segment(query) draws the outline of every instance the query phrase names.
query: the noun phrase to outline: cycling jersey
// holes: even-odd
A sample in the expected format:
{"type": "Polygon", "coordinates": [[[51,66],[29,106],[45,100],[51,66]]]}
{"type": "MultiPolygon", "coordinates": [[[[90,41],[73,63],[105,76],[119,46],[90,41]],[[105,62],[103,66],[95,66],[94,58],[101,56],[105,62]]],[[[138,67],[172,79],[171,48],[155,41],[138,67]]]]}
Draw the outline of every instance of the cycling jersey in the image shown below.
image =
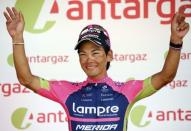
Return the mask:
{"type": "Polygon", "coordinates": [[[89,79],[88,77],[86,81],[80,83],[76,83],[65,81],[48,81],[41,78],[41,88],[36,92],[41,95],[57,102],[61,104],[65,110],[68,118],[69,130],[72,131],[127,131],[127,120],[130,108],[132,107],[133,103],[156,92],[155,88],[151,84],[151,77],[144,80],[130,80],[127,82],[117,82],[113,81],[110,77],[105,77],[104,79],[97,81],[89,79]]]}

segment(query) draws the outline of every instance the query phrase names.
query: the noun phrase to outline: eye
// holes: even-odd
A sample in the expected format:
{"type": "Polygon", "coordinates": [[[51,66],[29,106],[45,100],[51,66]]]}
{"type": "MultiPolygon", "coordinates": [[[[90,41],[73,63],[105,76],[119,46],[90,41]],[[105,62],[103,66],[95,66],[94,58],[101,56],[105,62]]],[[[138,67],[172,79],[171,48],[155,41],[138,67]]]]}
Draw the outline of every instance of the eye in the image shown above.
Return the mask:
{"type": "Polygon", "coordinates": [[[87,58],[87,55],[84,53],[79,53],[79,58],[84,60],[85,59],[87,58]]]}
{"type": "Polygon", "coordinates": [[[79,56],[85,56],[85,53],[79,53],[79,56]]]}
{"type": "Polygon", "coordinates": [[[98,52],[93,52],[94,55],[99,54],[101,53],[98,52]]]}
{"type": "Polygon", "coordinates": [[[92,51],[93,56],[94,55],[98,55],[102,53],[98,50],[96,50],[92,51]]]}

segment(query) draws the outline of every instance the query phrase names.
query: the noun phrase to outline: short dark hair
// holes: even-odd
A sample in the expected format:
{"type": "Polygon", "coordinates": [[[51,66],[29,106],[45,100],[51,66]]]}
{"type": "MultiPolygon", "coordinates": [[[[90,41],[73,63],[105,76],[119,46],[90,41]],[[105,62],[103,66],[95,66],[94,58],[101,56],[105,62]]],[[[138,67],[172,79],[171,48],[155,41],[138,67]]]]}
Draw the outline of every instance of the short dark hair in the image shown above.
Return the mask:
{"type": "MultiPolygon", "coordinates": [[[[110,50],[111,49],[107,46],[102,46],[107,56],[108,54],[108,53],[110,50]]],[[[110,66],[110,62],[107,62],[106,69],[107,70],[108,70],[110,66]]]]}

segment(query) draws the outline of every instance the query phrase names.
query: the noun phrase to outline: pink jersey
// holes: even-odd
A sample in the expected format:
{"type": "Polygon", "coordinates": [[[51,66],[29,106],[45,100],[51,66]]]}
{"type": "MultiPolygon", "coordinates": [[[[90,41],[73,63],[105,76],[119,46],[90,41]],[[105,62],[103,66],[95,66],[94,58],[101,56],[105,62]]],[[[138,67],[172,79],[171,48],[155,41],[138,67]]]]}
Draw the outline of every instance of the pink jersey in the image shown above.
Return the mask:
{"type": "Polygon", "coordinates": [[[156,91],[152,85],[149,78],[145,80],[131,80],[127,82],[122,83],[113,81],[110,77],[106,77],[99,81],[95,81],[88,78],[86,81],[79,83],[74,83],[66,81],[49,81],[41,79],[41,87],[37,93],[41,95],[59,103],[63,106],[67,115],[69,124],[69,131],[95,131],[99,130],[108,131],[126,131],[127,125],[127,120],[129,109],[129,105],[133,103],[137,100],[141,99],[150,95],[156,91]]]}

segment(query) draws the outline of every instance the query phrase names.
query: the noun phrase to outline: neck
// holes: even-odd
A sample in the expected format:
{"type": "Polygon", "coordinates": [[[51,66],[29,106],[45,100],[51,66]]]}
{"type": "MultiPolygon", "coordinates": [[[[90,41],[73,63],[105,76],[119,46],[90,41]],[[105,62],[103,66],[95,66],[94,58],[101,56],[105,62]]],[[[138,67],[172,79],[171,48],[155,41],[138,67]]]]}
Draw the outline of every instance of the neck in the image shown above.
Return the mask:
{"type": "Polygon", "coordinates": [[[108,78],[107,74],[103,76],[98,78],[92,77],[88,77],[88,79],[86,79],[90,82],[97,83],[103,82],[108,78]]]}

